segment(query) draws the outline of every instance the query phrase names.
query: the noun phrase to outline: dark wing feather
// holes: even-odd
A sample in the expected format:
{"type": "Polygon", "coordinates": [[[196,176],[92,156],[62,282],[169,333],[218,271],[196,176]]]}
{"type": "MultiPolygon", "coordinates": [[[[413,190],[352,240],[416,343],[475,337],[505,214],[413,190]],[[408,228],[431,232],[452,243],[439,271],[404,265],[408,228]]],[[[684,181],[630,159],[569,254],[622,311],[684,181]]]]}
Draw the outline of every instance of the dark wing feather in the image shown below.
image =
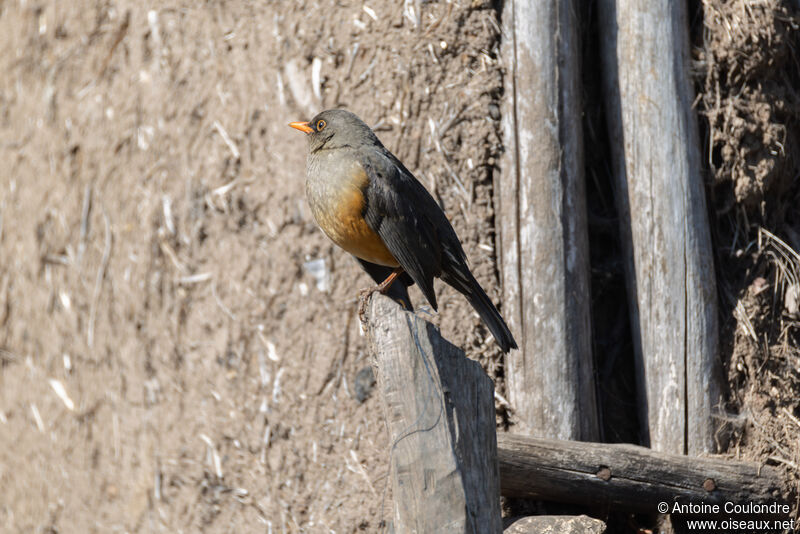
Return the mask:
{"type": "Polygon", "coordinates": [[[403,268],[418,285],[434,309],[436,304],[433,282],[433,277],[439,277],[464,295],[486,324],[505,353],[518,346],[499,312],[469,270],[464,251],[456,234],[441,208],[427,191],[416,179],[390,152],[381,146],[378,151],[368,151],[362,158],[362,164],[369,177],[366,197],[367,201],[364,216],[371,229],[379,234],[384,243],[403,268]]]}
{"type": "Polygon", "coordinates": [[[382,154],[392,162],[399,170],[401,175],[415,191],[413,196],[418,203],[416,207],[421,207],[429,224],[435,229],[437,241],[441,248],[442,254],[442,270],[446,270],[449,265],[463,265],[466,269],[466,255],[459,239],[441,207],[424,187],[402,163],[390,152],[381,146],[382,154]]]}
{"type": "Polygon", "coordinates": [[[369,227],[379,235],[388,249],[421,290],[433,308],[437,309],[433,280],[440,275],[442,267],[442,246],[437,225],[433,224],[429,214],[438,212],[444,218],[440,208],[425,189],[386,149],[366,151],[362,154],[361,163],[369,177],[369,185],[366,192],[367,201],[364,216],[369,227]]]}

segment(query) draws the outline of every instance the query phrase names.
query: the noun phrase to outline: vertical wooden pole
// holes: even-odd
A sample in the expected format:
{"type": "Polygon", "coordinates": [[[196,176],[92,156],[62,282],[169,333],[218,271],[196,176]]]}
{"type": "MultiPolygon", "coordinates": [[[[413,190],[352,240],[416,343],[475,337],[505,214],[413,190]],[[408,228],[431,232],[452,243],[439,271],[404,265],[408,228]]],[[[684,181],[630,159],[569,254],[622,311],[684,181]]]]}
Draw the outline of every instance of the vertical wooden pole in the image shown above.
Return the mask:
{"type": "Polygon", "coordinates": [[[393,524],[395,533],[476,533],[499,534],[502,530],[493,383],[478,363],[465,357],[462,351],[442,338],[435,327],[412,313],[404,311],[388,297],[376,294],[371,301],[369,331],[374,357],[373,361],[390,436],[392,492],[394,505],[393,524]]]}
{"type": "Polygon", "coordinates": [[[517,431],[543,437],[590,440],[599,438],[592,364],[588,248],[584,186],[579,63],[580,52],[577,33],[576,10],[572,0],[506,0],[503,12],[503,34],[502,55],[505,68],[503,122],[506,150],[496,188],[504,313],[520,344],[520,351],[512,351],[505,360],[509,400],[515,410],[517,431]]]}
{"type": "Polygon", "coordinates": [[[604,73],[604,85],[626,265],[635,348],[637,354],[643,425],[649,432],[649,444],[658,451],[695,454],[713,449],[712,407],[718,400],[716,294],[711,242],[706,211],[696,119],[692,107],[693,93],[688,75],[687,2],[667,0],[644,2],[636,0],[602,0],[599,5],[604,73]]]}

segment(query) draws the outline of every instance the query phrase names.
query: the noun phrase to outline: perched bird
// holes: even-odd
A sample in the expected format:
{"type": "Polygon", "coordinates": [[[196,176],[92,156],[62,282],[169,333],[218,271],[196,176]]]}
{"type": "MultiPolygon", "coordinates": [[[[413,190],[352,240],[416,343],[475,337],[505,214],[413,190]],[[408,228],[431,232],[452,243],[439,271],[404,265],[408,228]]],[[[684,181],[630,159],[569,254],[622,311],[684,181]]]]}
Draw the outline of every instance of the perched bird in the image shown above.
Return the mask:
{"type": "Polygon", "coordinates": [[[485,323],[504,352],[518,347],[506,323],[468,268],[464,251],[456,234],[441,208],[424,187],[389,150],[385,148],[371,129],[356,115],[346,110],[334,109],[322,112],[309,122],[291,122],[290,126],[308,134],[309,144],[306,173],[306,195],[311,210],[320,228],[336,244],[356,257],[364,268],[379,285],[370,291],[378,290],[411,307],[406,286],[416,283],[432,307],[437,310],[433,279],[438,277],[464,295],[485,323]]]}

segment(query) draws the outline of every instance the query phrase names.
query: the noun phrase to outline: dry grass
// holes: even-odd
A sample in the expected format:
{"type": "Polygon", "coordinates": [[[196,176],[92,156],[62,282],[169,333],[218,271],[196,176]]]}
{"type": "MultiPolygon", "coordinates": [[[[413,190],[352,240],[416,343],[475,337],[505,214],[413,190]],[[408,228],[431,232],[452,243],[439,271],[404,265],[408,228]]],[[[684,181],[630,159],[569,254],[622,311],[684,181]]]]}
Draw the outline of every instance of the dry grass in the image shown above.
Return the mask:
{"type": "Polygon", "coordinates": [[[697,106],[707,118],[707,144],[713,206],[717,215],[714,231],[723,308],[723,358],[728,370],[730,417],[726,418],[725,430],[731,434],[729,450],[739,455],[785,467],[797,496],[800,459],[800,401],[800,315],[798,309],[800,258],[797,254],[799,223],[794,207],[800,196],[797,178],[800,174],[800,96],[795,89],[800,81],[800,59],[798,55],[800,16],[791,3],[781,0],[735,1],[703,0],[702,48],[695,54],[702,88],[697,106]]]}
{"type": "Polygon", "coordinates": [[[800,96],[794,89],[799,66],[797,30],[800,26],[800,16],[783,0],[738,0],[730,2],[703,0],[704,46],[699,52],[698,65],[704,74],[704,89],[700,95],[702,111],[709,120],[708,161],[715,183],[715,206],[718,213],[727,213],[737,206],[745,209],[751,217],[769,218],[771,214],[765,210],[768,202],[782,194],[800,170],[800,156],[794,143],[787,144],[788,138],[796,133],[796,122],[800,112],[800,96]]]}

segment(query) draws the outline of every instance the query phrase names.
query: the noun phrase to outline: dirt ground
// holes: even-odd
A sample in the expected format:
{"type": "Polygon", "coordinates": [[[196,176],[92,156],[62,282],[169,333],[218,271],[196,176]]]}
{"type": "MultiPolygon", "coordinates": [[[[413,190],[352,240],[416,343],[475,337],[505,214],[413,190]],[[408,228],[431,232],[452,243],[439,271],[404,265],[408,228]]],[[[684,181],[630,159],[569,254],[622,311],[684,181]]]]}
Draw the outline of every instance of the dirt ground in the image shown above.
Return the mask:
{"type": "MultiPolygon", "coordinates": [[[[492,160],[500,149],[496,108],[502,79],[496,61],[498,34],[495,9],[483,2],[215,2],[8,2],[0,3],[0,192],[0,516],[3,532],[328,532],[375,531],[381,518],[388,456],[381,411],[375,399],[360,403],[353,394],[354,377],[370,362],[355,314],[357,290],[370,284],[355,263],[319,233],[304,202],[305,138],[285,125],[329,107],[346,106],[375,126],[382,139],[442,201],[463,241],[478,280],[496,297],[492,203],[492,160]]],[[[494,371],[498,352],[470,308],[447,290],[441,290],[439,316],[445,334],[494,371]]]]}
{"type": "MultiPolygon", "coordinates": [[[[0,523],[3,532],[375,532],[389,511],[387,438],[378,399],[359,400],[354,382],[370,360],[356,316],[356,292],[370,283],[353,260],[320,234],[306,206],[303,191],[305,138],[285,125],[330,107],[345,106],[363,117],[444,206],[462,240],[478,280],[498,300],[492,196],[494,165],[500,150],[498,99],[502,96],[502,71],[497,62],[499,5],[487,0],[417,1],[172,2],[0,1],[0,251],[0,523]]],[[[800,299],[800,216],[798,120],[797,14],[781,2],[699,2],[693,28],[701,121],[706,135],[723,330],[723,359],[731,384],[725,423],[729,453],[797,469],[800,461],[800,359],[797,303],[800,299]]],[[[503,392],[502,359],[484,327],[462,298],[440,285],[438,323],[447,337],[481,362],[503,392]]],[[[595,256],[596,243],[607,243],[614,256],[614,214],[593,213],[593,300],[624,307],[619,258],[595,256]]],[[[624,314],[622,322],[595,327],[597,347],[626,351],[624,314]]],[[[586,180],[603,191],[610,182],[600,171],[586,180]]],[[[636,434],[629,429],[607,439],[615,442],[636,434]]]]}

